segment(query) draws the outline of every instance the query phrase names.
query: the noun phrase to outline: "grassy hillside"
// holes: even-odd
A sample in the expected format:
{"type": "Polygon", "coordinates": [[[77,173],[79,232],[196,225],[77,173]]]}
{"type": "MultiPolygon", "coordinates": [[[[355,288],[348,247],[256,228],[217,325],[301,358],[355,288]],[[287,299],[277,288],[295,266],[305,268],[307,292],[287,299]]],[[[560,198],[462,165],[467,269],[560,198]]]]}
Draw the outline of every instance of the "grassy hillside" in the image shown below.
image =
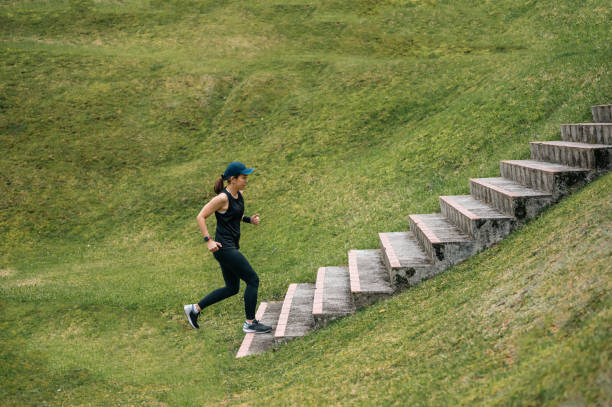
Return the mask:
{"type": "MultiPolygon", "coordinates": [[[[593,211],[600,223],[587,224],[604,249],[591,253],[586,239],[563,264],[544,250],[531,261],[518,255],[531,252],[538,232],[554,237],[560,226],[552,219],[502,247],[516,254],[485,254],[459,270],[302,341],[260,358],[232,359],[242,339],[242,301],[238,296],[208,310],[202,331],[186,329],[181,304],[195,301],[222,283],[217,263],[206,251],[194,218],[212,192],[212,184],[230,160],[240,160],[257,169],[246,192],[248,213],[260,212],[263,223],[257,228],[243,227],[243,251],[261,277],[260,300],[281,299],[290,282],[314,282],[317,266],[346,264],[346,251],[377,246],[377,232],[408,229],[408,214],[437,211],[437,195],[468,192],[468,178],[498,175],[498,160],[528,157],[528,140],[559,139],[558,124],[590,120],[589,106],[612,100],[610,5],[605,1],[519,1],[484,2],[407,0],[298,2],[159,0],[0,1],[0,399],[6,404],[217,404],[220,401],[252,400],[288,389],[290,398],[343,397],[365,404],[368,396],[384,403],[438,393],[438,401],[452,404],[496,399],[502,404],[519,400],[607,400],[610,349],[600,343],[584,352],[582,339],[595,335],[609,321],[609,296],[579,293],[609,288],[609,176],[592,189],[599,213],[578,197],[564,216],[575,216],[574,225],[593,211]],[[435,328],[415,329],[465,301],[482,324],[505,313],[519,319],[512,309],[490,314],[494,308],[484,294],[515,260],[515,272],[542,264],[593,265],[583,269],[559,268],[586,277],[558,303],[571,314],[590,316],[564,340],[538,340],[540,331],[487,343],[489,333],[470,339],[466,329],[475,322],[438,321],[435,328]],[[530,351],[512,366],[483,358],[482,368],[468,370],[488,350],[530,351]],[[379,334],[375,372],[353,363],[362,360],[373,331],[379,334]],[[586,373],[560,360],[539,363],[549,354],[563,353],[582,361],[586,373]],[[461,354],[442,350],[466,336],[470,342],[465,364],[461,354]],[[437,294],[437,286],[455,290],[448,300],[437,294]],[[321,380],[314,374],[316,366],[329,369],[321,380]],[[574,386],[574,376],[583,377],[586,390],[574,386]],[[405,359],[393,359],[391,350],[398,348],[405,359]],[[419,380],[405,375],[418,367],[419,380]],[[570,372],[559,376],[556,362],[570,372]],[[416,307],[420,312],[406,314],[405,307],[416,307]],[[525,383],[539,383],[532,392],[525,383]]],[[[514,298],[523,288],[500,284],[499,297],[514,298]]],[[[538,304],[522,304],[535,321],[541,309],[538,304]]]]}

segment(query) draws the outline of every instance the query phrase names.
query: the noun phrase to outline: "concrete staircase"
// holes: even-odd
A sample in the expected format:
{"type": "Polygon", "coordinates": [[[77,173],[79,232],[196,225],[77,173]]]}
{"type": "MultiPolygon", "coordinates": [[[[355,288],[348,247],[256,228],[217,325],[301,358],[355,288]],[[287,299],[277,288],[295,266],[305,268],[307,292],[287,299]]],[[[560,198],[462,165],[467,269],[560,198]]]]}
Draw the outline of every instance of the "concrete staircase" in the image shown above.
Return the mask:
{"type": "Polygon", "coordinates": [[[593,123],[567,124],[561,125],[562,141],[530,142],[531,160],[507,160],[500,163],[501,177],[470,179],[470,195],[440,197],[441,213],[409,215],[410,231],[402,232],[379,233],[380,248],[372,250],[351,250],[348,254],[348,267],[322,267],[317,271],[316,284],[290,284],[283,303],[261,302],[256,318],[273,327],[272,334],[246,334],[237,357],[263,352],[288,340],[305,335],[312,330],[322,327],[334,319],[351,314],[357,309],[390,296],[404,288],[436,275],[498,242],[526,221],[540,214],[544,209],[612,168],[612,105],[592,106],[593,123]]]}

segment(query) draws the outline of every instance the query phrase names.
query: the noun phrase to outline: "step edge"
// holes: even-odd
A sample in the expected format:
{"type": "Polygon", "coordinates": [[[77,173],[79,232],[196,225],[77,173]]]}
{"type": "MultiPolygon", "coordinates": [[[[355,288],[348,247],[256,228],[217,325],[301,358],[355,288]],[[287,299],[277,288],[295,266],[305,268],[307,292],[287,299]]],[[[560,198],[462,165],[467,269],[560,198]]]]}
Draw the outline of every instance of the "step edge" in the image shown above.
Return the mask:
{"type": "Polygon", "coordinates": [[[591,171],[587,168],[577,167],[573,167],[562,164],[545,161],[529,160],[503,160],[499,163],[515,166],[523,167],[551,174],[559,174],[567,172],[586,172],[591,171]],[[534,165],[530,163],[540,163],[553,164],[559,166],[566,167],[562,169],[556,169],[542,168],[536,164],[534,165]]]}
{"type": "Polygon", "coordinates": [[[552,197],[552,193],[550,193],[529,187],[515,182],[514,180],[506,179],[515,183],[523,188],[528,189],[537,193],[538,194],[526,195],[522,195],[513,193],[490,183],[482,180],[489,179],[487,178],[470,178],[469,181],[482,185],[486,187],[494,190],[511,198],[534,197],[552,197]]]}
{"type": "Polygon", "coordinates": [[[357,269],[357,257],[356,250],[351,249],[353,250],[349,250],[348,256],[349,264],[349,276],[350,288],[352,293],[357,293],[361,292],[361,288],[360,281],[357,269]]]}
{"type": "Polygon", "coordinates": [[[317,276],[315,285],[315,289],[313,301],[313,306],[312,315],[318,315],[323,313],[323,303],[324,281],[325,277],[326,267],[320,267],[317,272],[317,276]]]}
{"type": "Polygon", "coordinates": [[[285,337],[285,333],[289,315],[291,307],[293,301],[293,297],[297,288],[298,283],[293,283],[289,285],[289,286],[282,306],[274,336],[274,338],[281,338],[285,337]]]}
{"type": "Polygon", "coordinates": [[[595,144],[578,142],[566,141],[560,140],[562,141],[533,141],[529,144],[546,145],[555,146],[568,148],[573,149],[591,150],[604,149],[612,149],[612,145],[606,144],[595,144]],[[566,145],[570,143],[572,145],[566,145]]]}
{"type": "Polygon", "coordinates": [[[389,261],[390,268],[400,268],[401,266],[400,262],[386,232],[384,233],[379,233],[379,238],[384,250],[386,256],[389,261]]]}
{"type": "Polygon", "coordinates": [[[442,241],[436,236],[434,232],[429,229],[423,220],[420,219],[420,215],[418,214],[414,214],[416,215],[409,215],[409,219],[410,217],[420,229],[430,242],[432,244],[442,244],[442,241]]]}
{"type": "Polygon", "coordinates": [[[612,125],[612,123],[610,122],[583,122],[581,123],[564,123],[559,125],[562,126],[578,126],[597,125],[612,125]]]}

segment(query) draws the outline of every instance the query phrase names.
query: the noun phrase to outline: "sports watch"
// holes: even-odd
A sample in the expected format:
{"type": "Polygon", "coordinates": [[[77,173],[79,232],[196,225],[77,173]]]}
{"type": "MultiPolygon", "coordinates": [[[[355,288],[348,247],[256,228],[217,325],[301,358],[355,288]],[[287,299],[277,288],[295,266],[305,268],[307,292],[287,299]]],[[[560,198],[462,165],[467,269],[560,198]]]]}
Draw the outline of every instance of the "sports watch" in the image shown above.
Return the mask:
{"type": "Polygon", "coordinates": [[[205,236],[204,239],[205,242],[207,242],[212,239],[211,238],[210,236],[205,236]]]}

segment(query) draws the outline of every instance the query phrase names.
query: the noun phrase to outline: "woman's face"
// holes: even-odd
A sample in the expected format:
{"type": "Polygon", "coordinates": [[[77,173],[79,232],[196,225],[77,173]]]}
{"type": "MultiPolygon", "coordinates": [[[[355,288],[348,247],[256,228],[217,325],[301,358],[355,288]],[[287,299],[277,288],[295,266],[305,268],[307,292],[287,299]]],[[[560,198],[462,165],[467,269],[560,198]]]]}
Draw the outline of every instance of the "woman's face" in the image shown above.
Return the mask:
{"type": "Polygon", "coordinates": [[[231,182],[235,183],[236,186],[238,190],[244,190],[246,187],[248,183],[247,177],[249,176],[247,175],[242,175],[242,174],[237,177],[233,177],[233,181],[231,182]]]}

